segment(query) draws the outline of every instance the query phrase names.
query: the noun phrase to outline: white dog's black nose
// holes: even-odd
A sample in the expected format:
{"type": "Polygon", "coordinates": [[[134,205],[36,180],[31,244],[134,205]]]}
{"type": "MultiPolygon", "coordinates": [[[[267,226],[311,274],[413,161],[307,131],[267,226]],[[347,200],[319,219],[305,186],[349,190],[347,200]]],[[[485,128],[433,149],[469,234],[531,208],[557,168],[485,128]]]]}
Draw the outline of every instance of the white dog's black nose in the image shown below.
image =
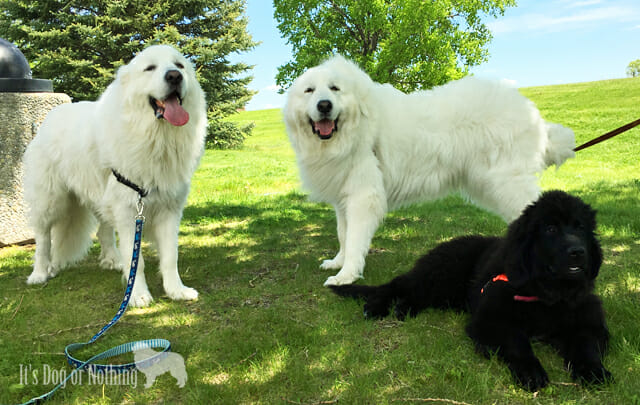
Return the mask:
{"type": "Polygon", "coordinates": [[[182,73],[177,70],[168,70],[165,75],[165,80],[170,84],[176,86],[180,84],[183,78],[182,73]]]}
{"type": "Polygon", "coordinates": [[[327,100],[322,100],[317,103],[317,107],[318,111],[325,114],[329,113],[332,109],[332,105],[331,101],[327,100]]]}

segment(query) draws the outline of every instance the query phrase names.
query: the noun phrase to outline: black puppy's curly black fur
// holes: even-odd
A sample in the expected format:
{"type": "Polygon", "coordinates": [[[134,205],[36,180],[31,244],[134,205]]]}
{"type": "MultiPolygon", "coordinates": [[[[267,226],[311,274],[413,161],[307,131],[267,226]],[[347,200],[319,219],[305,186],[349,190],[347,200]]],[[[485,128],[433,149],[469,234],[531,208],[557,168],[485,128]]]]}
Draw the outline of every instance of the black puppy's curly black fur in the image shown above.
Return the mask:
{"type": "Polygon", "coordinates": [[[337,295],[362,298],[366,301],[364,311],[366,318],[386,317],[393,306],[398,318],[413,316],[428,307],[470,310],[472,316],[465,330],[485,356],[495,352],[508,366],[517,382],[525,388],[533,391],[548,385],[548,376],[533,352],[530,342],[532,338],[542,339],[557,349],[574,379],[589,384],[603,383],[612,377],[602,363],[602,356],[608,345],[609,335],[600,300],[593,294],[594,282],[602,262],[602,252],[595,234],[595,211],[580,199],[560,191],[549,191],[525,209],[522,215],[509,226],[506,237],[466,236],[441,244],[419,259],[412,270],[381,286],[346,285],[330,286],[337,295]]]}

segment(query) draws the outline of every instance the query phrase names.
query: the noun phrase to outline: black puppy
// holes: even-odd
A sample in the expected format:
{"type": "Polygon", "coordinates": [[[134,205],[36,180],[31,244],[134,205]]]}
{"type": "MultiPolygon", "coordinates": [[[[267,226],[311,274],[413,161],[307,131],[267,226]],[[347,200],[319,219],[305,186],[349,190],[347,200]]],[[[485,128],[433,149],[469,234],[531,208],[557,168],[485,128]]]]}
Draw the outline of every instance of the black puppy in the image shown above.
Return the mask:
{"type": "Polygon", "coordinates": [[[587,384],[603,383],[612,377],[601,362],[609,337],[600,300],[593,294],[594,282],[602,262],[602,252],[595,234],[595,212],[580,199],[559,191],[551,191],[543,194],[537,201],[526,208],[521,216],[510,225],[505,238],[476,236],[461,237],[440,245],[418,260],[412,270],[381,286],[343,285],[330,287],[338,295],[365,299],[364,313],[367,318],[386,317],[394,304],[396,317],[403,319],[407,315],[413,316],[428,307],[470,310],[472,315],[466,330],[480,352],[487,355],[495,352],[508,366],[517,382],[531,392],[547,385],[548,376],[531,349],[530,339],[538,338],[549,343],[559,351],[573,378],[587,384]]]}

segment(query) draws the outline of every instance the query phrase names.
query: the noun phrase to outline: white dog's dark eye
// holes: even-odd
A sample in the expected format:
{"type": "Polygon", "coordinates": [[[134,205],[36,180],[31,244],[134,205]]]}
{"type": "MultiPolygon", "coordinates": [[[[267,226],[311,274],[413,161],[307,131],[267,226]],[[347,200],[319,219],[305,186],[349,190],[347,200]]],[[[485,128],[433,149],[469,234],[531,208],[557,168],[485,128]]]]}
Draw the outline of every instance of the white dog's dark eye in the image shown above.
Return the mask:
{"type": "Polygon", "coordinates": [[[330,90],[335,91],[340,91],[340,88],[334,85],[330,87],[330,90]]]}
{"type": "Polygon", "coordinates": [[[180,69],[184,69],[184,65],[178,62],[178,63],[175,64],[176,67],[180,69]]]}
{"type": "Polygon", "coordinates": [[[150,65],[148,66],[143,70],[149,72],[151,71],[154,71],[156,69],[156,65],[150,65]]]}
{"type": "Polygon", "coordinates": [[[305,89],[305,93],[313,93],[315,89],[310,87],[305,89]]]}

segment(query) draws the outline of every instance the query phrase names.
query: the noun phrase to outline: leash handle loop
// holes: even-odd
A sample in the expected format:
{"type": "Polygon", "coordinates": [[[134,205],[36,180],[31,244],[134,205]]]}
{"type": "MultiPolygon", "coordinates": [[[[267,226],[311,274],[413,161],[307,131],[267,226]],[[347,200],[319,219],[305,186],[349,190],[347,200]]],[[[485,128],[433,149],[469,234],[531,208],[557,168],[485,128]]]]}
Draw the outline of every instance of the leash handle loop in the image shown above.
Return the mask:
{"type": "Polygon", "coordinates": [[[134,243],[129,275],[124,297],[118,310],[114,317],[104,326],[87,342],[70,344],[65,347],[65,354],[68,362],[74,369],[69,375],[49,392],[29,400],[22,405],[38,404],[51,398],[56,391],[65,385],[76,373],[86,369],[91,373],[121,373],[137,368],[146,368],[158,362],[167,355],[171,348],[170,342],[165,339],[150,339],[127,343],[111,348],[84,361],[75,358],[71,353],[92,344],[98,339],[121,318],[127,308],[135,281],[140,253],[143,225],[145,219],[143,215],[144,205],[142,201],[143,194],[139,194],[135,227],[134,243]],[[143,348],[162,348],[163,350],[152,356],[141,361],[124,364],[95,364],[96,361],[102,360],[138,350],[143,348]]]}

